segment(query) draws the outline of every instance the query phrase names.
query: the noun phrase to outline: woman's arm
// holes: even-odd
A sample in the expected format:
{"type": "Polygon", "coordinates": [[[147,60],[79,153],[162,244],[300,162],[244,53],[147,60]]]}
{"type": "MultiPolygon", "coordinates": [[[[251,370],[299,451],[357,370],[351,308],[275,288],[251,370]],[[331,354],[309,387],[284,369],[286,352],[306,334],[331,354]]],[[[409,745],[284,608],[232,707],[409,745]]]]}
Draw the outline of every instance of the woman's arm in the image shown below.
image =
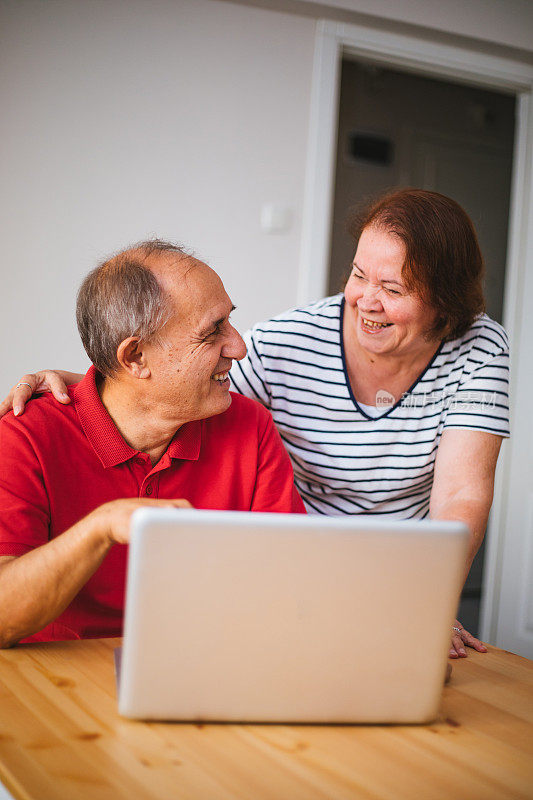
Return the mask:
{"type": "Polygon", "coordinates": [[[27,374],[21,377],[19,382],[13,387],[7,396],[0,404],[0,418],[13,409],[15,416],[22,414],[26,403],[34,393],[39,392],[51,391],[54,397],[60,402],[66,404],[71,403],[67,391],[67,385],[79,382],[83,378],[83,374],[73,373],[62,371],[43,370],[32,374],[27,374]]]}
{"type": "MultiPolygon", "coordinates": [[[[441,438],[436,457],[433,486],[430,498],[430,518],[435,519],[464,521],[468,526],[471,533],[464,573],[464,581],[468,575],[473,560],[483,540],[493,497],[495,468],[502,440],[502,436],[475,430],[446,428],[441,438]]],[[[482,652],[486,648],[458,623],[455,624],[462,630],[454,635],[450,655],[454,657],[466,655],[464,644],[482,652]]]]}

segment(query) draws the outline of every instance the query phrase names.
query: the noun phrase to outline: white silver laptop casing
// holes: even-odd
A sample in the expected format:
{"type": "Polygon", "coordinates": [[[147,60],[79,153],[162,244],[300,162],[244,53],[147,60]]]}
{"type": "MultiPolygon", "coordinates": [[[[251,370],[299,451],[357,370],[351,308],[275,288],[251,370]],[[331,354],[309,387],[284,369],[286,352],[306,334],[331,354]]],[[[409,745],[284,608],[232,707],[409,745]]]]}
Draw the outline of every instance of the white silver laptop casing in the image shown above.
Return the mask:
{"type": "Polygon", "coordinates": [[[146,508],[134,513],[129,554],[125,623],[119,687],[119,712],[126,717],[164,720],[353,723],[398,723],[431,721],[436,716],[444,680],[450,637],[464,570],[468,533],[466,526],[457,522],[393,521],[383,517],[334,517],[146,508]]]}

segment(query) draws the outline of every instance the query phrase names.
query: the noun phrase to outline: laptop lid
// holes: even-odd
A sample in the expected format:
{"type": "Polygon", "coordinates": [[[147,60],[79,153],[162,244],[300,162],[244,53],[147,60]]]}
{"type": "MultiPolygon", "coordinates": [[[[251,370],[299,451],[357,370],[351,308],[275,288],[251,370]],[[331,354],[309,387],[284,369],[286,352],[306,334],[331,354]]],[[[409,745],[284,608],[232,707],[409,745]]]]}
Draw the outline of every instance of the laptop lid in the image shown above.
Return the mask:
{"type": "Polygon", "coordinates": [[[459,522],[394,521],[381,517],[337,517],[145,508],[133,514],[128,570],[124,634],[118,708],[124,716],[148,719],[289,722],[424,722],[436,716],[444,679],[451,630],[461,587],[468,537],[467,527],[459,522]]]}

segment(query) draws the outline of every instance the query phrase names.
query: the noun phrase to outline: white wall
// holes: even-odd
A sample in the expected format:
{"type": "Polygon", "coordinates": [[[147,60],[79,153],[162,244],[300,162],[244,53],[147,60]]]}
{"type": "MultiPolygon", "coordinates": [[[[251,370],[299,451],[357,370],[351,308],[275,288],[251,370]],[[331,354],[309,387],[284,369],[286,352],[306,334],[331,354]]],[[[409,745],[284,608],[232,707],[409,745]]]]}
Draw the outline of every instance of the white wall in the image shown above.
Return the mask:
{"type": "Polygon", "coordinates": [[[152,233],[186,243],[220,272],[238,310],[233,317],[241,329],[295,303],[315,22],[295,16],[204,0],[16,0],[0,2],[0,22],[0,221],[3,245],[0,356],[0,397],[22,372],[49,365],[84,370],[87,363],[76,332],[74,318],[75,293],[84,274],[105,254],[152,233]],[[260,207],[269,200],[285,204],[294,210],[294,224],[286,234],[265,234],[259,229],[260,207]]]}
{"type": "Polygon", "coordinates": [[[186,243],[220,272],[238,309],[233,318],[240,329],[296,303],[314,36],[317,16],[342,9],[379,16],[388,22],[417,23],[440,31],[456,32],[533,50],[531,37],[533,5],[525,0],[334,0],[306,0],[242,0],[237,3],[203,0],[0,0],[0,222],[3,244],[0,345],[0,397],[22,372],[50,365],[83,370],[87,365],[74,324],[75,292],[84,274],[103,256],[150,233],[186,243]],[[279,234],[262,234],[259,223],[261,204],[273,201],[289,206],[295,215],[289,232],[279,234]]]}
{"type": "MultiPolygon", "coordinates": [[[[332,15],[334,10],[368,15],[389,21],[420,26],[436,31],[459,35],[533,52],[533,0],[301,0],[298,4],[291,0],[285,0],[287,8],[317,6],[319,15],[326,18],[330,9],[332,15]]],[[[284,8],[283,0],[275,2],[278,8],[284,8]]],[[[264,4],[269,5],[273,0],[265,0],[264,4]]]]}

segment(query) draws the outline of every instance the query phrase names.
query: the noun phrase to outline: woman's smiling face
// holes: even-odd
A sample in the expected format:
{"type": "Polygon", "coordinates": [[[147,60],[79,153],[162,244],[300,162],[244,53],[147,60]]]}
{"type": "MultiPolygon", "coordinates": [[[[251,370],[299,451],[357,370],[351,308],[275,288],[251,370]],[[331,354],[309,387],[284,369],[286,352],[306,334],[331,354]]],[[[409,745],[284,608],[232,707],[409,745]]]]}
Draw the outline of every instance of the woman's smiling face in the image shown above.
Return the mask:
{"type": "Polygon", "coordinates": [[[424,303],[417,293],[407,289],[402,273],[405,257],[405,246],[400,238],[379,227],[370,226],[362,231],[354,259],[352,272],[345,288],[347,333],[351,336],[355,335],[360,346],[371,355],[415,355],[433,345],[437,342],[428,340],[428,331],[431,329],[436,313],[424,303]]]}

